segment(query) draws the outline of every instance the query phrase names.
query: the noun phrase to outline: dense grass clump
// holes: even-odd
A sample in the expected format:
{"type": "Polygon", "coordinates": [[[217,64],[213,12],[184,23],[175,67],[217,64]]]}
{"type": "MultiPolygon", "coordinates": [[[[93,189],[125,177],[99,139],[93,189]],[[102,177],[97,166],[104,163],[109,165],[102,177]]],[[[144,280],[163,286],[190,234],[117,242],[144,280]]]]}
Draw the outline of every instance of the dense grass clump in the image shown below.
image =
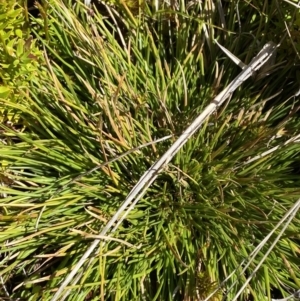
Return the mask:
{"type": "MultiPolygon", "coordinates": [[[[163,3],[147,3],[133,10],[123,2],[109,5],[103,1],[101,12],[89,9],[79,2],[73,7],[62,1],[52,0],[38,5],[40,15],[28,21],[22,20],[33,37],[38,69],[14,93],[15,97],[1,96],[1,109],[17,111],[22,130],[12,122],[1,122],[1,197],[0,220],[1,238],[0,261],[1,298],[50,301],[95,238],[102,241],[57,300],[270,300],[276,296],[288,296],[299,288],[299,216],[298,211],[300,194],[299,165],[299,94],[297,41],[286,33],[285,23],[297,30],[297,8],[287,3],[278,6],[277,1],[221,2],[214,1],[163,3]],[[248,80],[212,115],[160,173],[158,178],[110,236],[98,236],[143,174],[161,157],[187,127],[241,70],[216,46],[215,39],[247,64],[270,38],[279,45],[275,63],[248,80]]],[[[2,46],[0,56],[6,50],[2,46]]]]}

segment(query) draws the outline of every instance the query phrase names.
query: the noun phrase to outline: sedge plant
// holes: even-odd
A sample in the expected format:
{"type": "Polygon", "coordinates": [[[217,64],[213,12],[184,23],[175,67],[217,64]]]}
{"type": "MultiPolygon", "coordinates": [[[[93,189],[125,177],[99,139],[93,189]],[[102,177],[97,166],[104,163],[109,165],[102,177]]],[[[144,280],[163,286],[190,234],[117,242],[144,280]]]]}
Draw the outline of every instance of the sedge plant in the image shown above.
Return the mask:
{"type": "MultiPolygon", "coordinates": [[[[136,16],[124,5],[104,5],[106,12],[90,12],[79,2],[74,10],[60,1],[50,0],[46,15],[32,21],[32,30],[43,53],[43,59],[28,89],[19,89],[25,99],[17,105],[25,128],[24,132],[1,123],[1,146],[0,151],[3,178],[0,217],[1,236],[0,263],[1,294],[7,298],[51,301],[56,291],[96,237],[103,241],[75,277],[77,281],[65,288],[59,300],[206,300],[233,300],[242,287],[239,300],[272,300],[275,290],[286,297],[299,288],[299,216],[296,212],[282,235],[276,226],[299,198],[299,107],[297,75],[297,56],[286,58],[279,46],[277,60],[265,73],[248,80],[203,125],[164,169],[143,197],[130,212],[113,235],[98,237],[100,233],[145,171],[164,154],[182,132],[210,102],[240,71],[214,43],[215,39],[247,64],[271,36],[277,44],[284,34],[283,27],[275,26],[282,15],[276,1],[265,1],[261,3],[227,2],[222,5],[213,1],[166,3],[154,9],[149,4],[136,16]],[[263,239],[271,233],[270,240],[263,239]],[[260,249],[252,256],[259,244],[260,249]]],[[[17,107],[14,101],[1,97],[1,102],[8,108],[17,107]]]]}

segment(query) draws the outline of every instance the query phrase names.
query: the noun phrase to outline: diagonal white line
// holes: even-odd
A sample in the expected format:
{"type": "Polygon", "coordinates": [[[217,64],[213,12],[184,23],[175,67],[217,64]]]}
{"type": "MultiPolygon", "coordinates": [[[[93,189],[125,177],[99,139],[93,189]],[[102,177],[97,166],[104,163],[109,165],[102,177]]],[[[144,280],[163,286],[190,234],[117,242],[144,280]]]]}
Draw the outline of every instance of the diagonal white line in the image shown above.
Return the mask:
{"type": "MultiPolygon", "coordinates": [[[[107,235],[107,233],[118,220],[117,225],[112,229],[112,233],[116,230],[120,223],[125,219],[127,215],[144,194],[149,187],[155,180],[160,172],[171,160],[180,149],[187,141],[200,127],[207,118],[246,80],[256,71],[262,67],[268,60],[276,49],[276,45],[272,42],[268,42],[258,54],[226,88],[217,96],[215,98],[181,135],[163,156],[155,163],[152,166],[140,179],[128,195],[124,202],[115,214],[103,229],[99,235],[107,235]]],[[[100,239],[96,239],[91,245],[62,284],[51,300],[52,301],[57,301],[63,291],[73,278],[84,263],[101,241],[100,239]]]]}
{"type": "Polygon", "coordinates": [[[217,40],[214,40],[215,42],[224,53],[237,65],[242,69],[244,69],[247,65],[245,64],[238,58],[227,49],[220,44],[219,44],[217,40]]]}

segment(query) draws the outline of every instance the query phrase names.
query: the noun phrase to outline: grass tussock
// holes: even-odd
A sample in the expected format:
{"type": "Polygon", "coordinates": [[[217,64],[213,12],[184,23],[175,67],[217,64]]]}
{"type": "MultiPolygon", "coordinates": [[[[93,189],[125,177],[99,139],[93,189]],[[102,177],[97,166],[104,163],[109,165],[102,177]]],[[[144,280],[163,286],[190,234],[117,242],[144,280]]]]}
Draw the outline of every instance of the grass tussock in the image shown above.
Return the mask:
{"type": "Polygon", "coordinates": [[[298,20],[297,8],[287,3],[279,5],[277,1],[221,2],[214,1],[161,3],[156,7],[146,3],[138,12],[130,10],[123,2],[114,6],[103,3],[101,12],[94,7],[92,13],[79,3],[72,9],[61,1],[52,0],[40,7],[40,17],[30,19],[30,31],[38,48],[39,68],[16,93],[16,97],[1,97],[1,108],[17,111],[22,130],[12,122],[1,122],[1,139],[0,262],[1,298],[51,301],[55,293],[95,238],[103,241],[79,271],[75,281],[66,288],[59,300],[214,300],[271,300],[275,289],[284,297],[299,289],[299,218],[297,201],[300,197],[299,174],[299,83],[297,79],[298,59],[295,32],[298,20]],[[266,72],[248,80],[210,117],[174,158],[111,236],[102,237],[98,235],[121,205],[130,191],[152,164],[161,157],[183,131],[241,70],[214,43],[214,39],[248,64],[267,41],[281,42],[275,63],[266,72]],[[282,219],[294,205],[294,215],[289,224],[282,219]],[[292,35],[286,35],[285,23],[290,25],[292,35]],[[278,223],[287,226],[282,233],[278,223]],[[264,240],[271,233],[270,240],[264,240]]]}

